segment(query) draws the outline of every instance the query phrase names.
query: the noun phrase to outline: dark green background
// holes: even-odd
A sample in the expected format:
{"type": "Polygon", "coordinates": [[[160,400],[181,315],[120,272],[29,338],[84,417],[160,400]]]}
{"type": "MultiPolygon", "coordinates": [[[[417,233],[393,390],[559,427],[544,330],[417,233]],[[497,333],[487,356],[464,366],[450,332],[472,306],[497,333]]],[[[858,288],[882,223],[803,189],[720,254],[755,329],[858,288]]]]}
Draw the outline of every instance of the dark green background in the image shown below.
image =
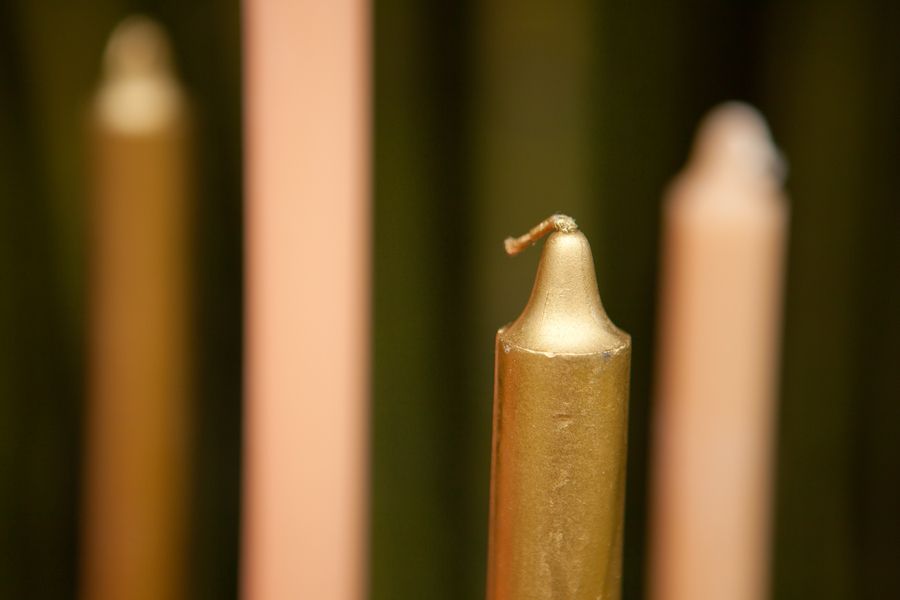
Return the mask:
{"type": "MultiPolygon", "coordinates": [[[[635,338],[625,577],[627,599],[643,596],[648,420],[651,400],[660,196],[688,154],[693,129],[704,112],[723,99],[745,99],[761,107],[788,159],[792,218],[787,290],[773,590],[775,599],[851,600],[900,597],[900,203],[900,4],[870,0],[795,2],[740,1],[661,3],[512,0],[442,2],[386,0],[374,3],[374,253],[372,597],[379,600],[479,598],[483,595],[493,338],[496,328],[516,315],[527,297],[538,253],[507,259],[499,243],[556,210],[572,213],[592,241],[604,301],[611,317],[635,338]]],[[[240,9],[234,1],[8,0],[0,4],[0,598],[73,598],[77,573],[79,475],[83,394],[85,201],[83,119],[106,36],[119,17],[144,10],[168,26],[197,117],[199,182],[195,238],[198,381],[191,598],[223,600],[236,592],[240,471],[241,254],[240,9]]]]}

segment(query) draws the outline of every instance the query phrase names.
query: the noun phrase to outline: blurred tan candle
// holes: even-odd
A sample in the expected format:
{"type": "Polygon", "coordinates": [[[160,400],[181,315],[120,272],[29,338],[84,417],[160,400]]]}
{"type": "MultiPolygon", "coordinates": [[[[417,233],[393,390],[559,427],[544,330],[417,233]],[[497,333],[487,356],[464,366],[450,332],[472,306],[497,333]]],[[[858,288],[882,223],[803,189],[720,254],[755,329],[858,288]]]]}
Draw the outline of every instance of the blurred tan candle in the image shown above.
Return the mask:
{"type": "Polygon", "coordinates": [[[241,594],[248,600],[299,599],[342,600],[362,597],[365,590],[368,396],[369,212],[368,196],[369,104],[369,6],[363,0],[345,0],[334,2],[245,0],[246,255],[246,320],[245,475],[241,594]]]}
{"type": "Polygon", "coordinates": [[[650,587],[653,600],[759,600],[767,596],[771,497],[783,265],[788,208],[781,192],[781,164],[763,118],[749,106],[731,102],[714,109],[701,126],[690,163],[673,184],[665,204],[658,389],[656,399],[652,502],[652,538],[650,587]]]}
{"type": "Polygon", "coordinates": [[[172,72],[168,40],[157,24],[143,17],[133,17],[118,25],[106,48],[102,82],[93,103],[89,127],[93,156],[93,203],[91,215],[89,392],[86,431],[87,442],[82,596],[92,600],[183,599],[187,504],[187,431],[189,390],[188,241],[189,210],[186,106],[183,93],[172,72]]]}

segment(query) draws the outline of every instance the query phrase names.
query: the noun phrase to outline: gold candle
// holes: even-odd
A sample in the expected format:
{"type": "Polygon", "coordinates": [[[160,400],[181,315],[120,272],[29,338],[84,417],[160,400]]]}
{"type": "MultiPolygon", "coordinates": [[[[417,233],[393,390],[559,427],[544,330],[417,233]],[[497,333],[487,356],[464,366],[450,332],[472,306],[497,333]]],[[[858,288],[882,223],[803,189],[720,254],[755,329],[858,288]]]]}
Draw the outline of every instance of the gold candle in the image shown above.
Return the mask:
{"type": "Polygon", "coordinates": [[[620,595],[631,338],[612,324],[601,305],[590,246],[571,218],[556,214],[520,238],[506,240],[507,252],[513,255],[548,233],[531,296],[522,314],[513,323],[498,330],[496,345],[487,600],[616,600],[620,595]]]}
{"type": "Polygon", "coordinates": [[[189,216],[186,105],[182,90],[171,70],[167,37],[157,24],[143,17],[132,17],[115,28],[106,50],[103,78],[89,120],[93,159],[93,203],[91,215],[91,249],[89,393],[87,412],[83,597],[90,600],[151,599],[177,600],[184,597],[187,514],[187,432],[189,390],[188,231],[189,216]]]}

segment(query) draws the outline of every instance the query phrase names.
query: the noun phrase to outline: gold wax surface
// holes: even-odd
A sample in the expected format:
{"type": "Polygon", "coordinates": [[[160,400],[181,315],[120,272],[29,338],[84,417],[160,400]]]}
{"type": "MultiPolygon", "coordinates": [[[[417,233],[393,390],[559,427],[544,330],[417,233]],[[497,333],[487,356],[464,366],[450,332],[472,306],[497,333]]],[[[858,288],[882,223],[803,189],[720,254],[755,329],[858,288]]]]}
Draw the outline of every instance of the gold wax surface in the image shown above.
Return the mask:
{"type": "Polygon", "coordinates": [[[105,73],[90,113],[90,136],[93,172],[91,224],[90,349],[86,433],[86,461],[81,596],[84,600],[179,600],[186,597],[188,547],[190,378],[189,235],[190,206],[188,113],[185,99],[165,59],[169,46],[161,27],[145,18],[133,17],[119,25],[108,45],[105,73]]]}
{"type": "Polygon", "coordinates": [[[497,333],[487,600],[612,600],[620,598],[629,380],[631,344],[629,336],[616,328],[607,317],[600,301],[589,244],[582,232],[555,232],[546,241],[531,298],[520,318],[497,333]]]}

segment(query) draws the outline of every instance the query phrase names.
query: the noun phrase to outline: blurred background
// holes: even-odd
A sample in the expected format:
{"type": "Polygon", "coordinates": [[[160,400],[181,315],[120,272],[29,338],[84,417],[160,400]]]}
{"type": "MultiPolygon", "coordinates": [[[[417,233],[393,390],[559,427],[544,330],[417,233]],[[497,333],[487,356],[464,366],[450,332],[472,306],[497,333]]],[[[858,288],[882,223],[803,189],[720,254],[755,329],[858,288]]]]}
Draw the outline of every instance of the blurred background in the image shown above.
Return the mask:
{"type": "MultiPolygon", "coordinates": [[[[626,598],[642,598],[645,586],[647,446],[653,379],[660,202],[667,183],[686,161],[695,126],[706,111],[723,100],[743,99],[762,109],[788,161],[792,216],[785,307],[772,597],[832,600],[900,597],[900,374],[900,168],[900,4],[870,0],[779,3],[744,0],[624,6],[607,0],[442,2],[384,0],[373,3],[374,227],[371,598],[481,598],[484,590],[494,332],[521,311],[529,293],[538,252],[507,259],[500,242],[557,210],[572,214],[591,240],[606,310],[634,341],[624,585],[626,598]]],[[[147,13],[167,26],[195,119],[196,197],[193,217],[195,392],[192,474],[190,598],[236,597],[239,532],[242,323],[241,66],[239,2],[8,0],[0,9],[0,598],[71,598],[76,591],[85,385],[86,195],[85,112],[98,80],[103,46],[117,21],[135,11],[147,13]]]]}

